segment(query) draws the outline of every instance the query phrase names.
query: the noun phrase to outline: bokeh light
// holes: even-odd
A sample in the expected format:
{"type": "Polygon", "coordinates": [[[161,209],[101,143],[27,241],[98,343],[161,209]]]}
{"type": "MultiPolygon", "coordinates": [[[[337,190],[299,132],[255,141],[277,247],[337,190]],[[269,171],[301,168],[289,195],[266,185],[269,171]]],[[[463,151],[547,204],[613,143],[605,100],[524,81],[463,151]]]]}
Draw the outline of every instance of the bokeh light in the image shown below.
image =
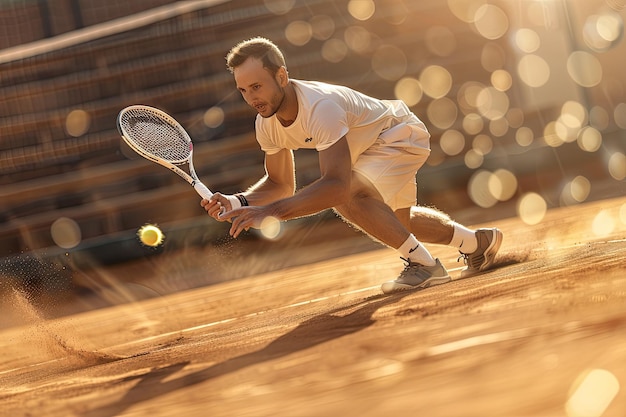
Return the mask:
{"type": "Polygon", "coordinates": [[[521,146],[525,147],[529,146],[533,143],[534,139],[534,133],[529,127],[523,126],[516,130],[515,137],[515,141],[521,146]]]}
{"type": "Polygon", "coordinates": [[[540,223],[544,218],[547,212],[547,204],[542,196],[534,192],[530,192],[523,195],[517,202],[517,214],[522,221],[528,225],[535,225],[540,223]]]}
{"type": "Polygon", "coordinates": [[[606,237],[612,234],[616,227],[616,223],[615,220],[611,214],[605,210],[601,210],[594,218],[592,225],[592,230],[593,234],[599,237],[606,237]]]}
{"type": "Polygon", "coordinates": [[[610,155],[608,166],[609,174],[616,180],[621,181],[626,179],[626,155],[621,152],[615,152],[610,155]]]}
{"type": "Polygon", "coordinates": [[[474,24],[477,30],[484,38],[492,40],[498,39],[506,33],[509,27],[509,22],[507,14],[498,6],[491,4],[485,4],[477,8],[474,19],[474,24]]]}
{"type": "Polygon", "coordinates": [[[326,15],[319,14],[312,17],[309,22],[311,26],[312,35],[315,39],[324,41],[329,39],[334,34],[335,30],[335,22],[331,17],[326,15]]]}
{"type": "Polygon", "coordinates": [[[307,44],[311,39],[313,35],[312,27],[309,22],[304,21],[300,20],[296,20],[291,22],[286,26],[285,31],[285,36],[288,41],[292,44],[296,46],[303,46],[307,44]]]}
{"type": "Polygon", "coordinates": [[[509,72],[502,69],[500,69],[493,72],[491,76],[491,82],[494,87],[498,90],[504,92],[510,89],[512,85],[512,78],[509,72]]]}
{"type": "Polygon", "coordinates": [[[565,406],[567,417],[598,417],[602,416],[620,390],[620,385],[618,379],[609,371],[602,369],[594,369],[584,373],[575,381],[570,390],[570,394],[565,406]]]}
{"type": "Polygon", "coordinates": [[[583,29],[583,39],[586,45],[592,50],[596,52],[605,52],[611,48],[623,37],[624,25],[622,17],[618,13],[608,10],[601,14],[595,14],[587,17],[583,29]]]}
{"type": "Polygon", "coordinates": [[[422,98],[423,94],[423,90],[420,83],[417,79],[410,77],[404,77],[398,81],[395,85],[394,90],[394,94],[396,98],[403,101],[410,107],[414,106],[420,102],[422,98]]]}
{"type": "Polygon", "coordinates": [[[596,152],[601,148],[602,144],[602,136],[601,132],[594,128],[595,127],[587,126],[580,130],[577,140],[578,145],[583,151],[590,152],[596,152]]]}
{"type": "Polygon", "coordinates": [[[426,113],[430,122],[436,127],[443,130],[447,129],[453,125],[457,118],[458,110],[454,101],[446,97],[445,97],[431,101],[427,108],[426,113]]]}
{"type": "Polygon", "coordinates": [[[541,40],[537,32],[531,29],[527,28],[522,28],[517,30],[515,34],[515,44],[522,52],[527,53],[533,53],[537,51],[541,45],[541,40]]]}
{"type": "Polygon", "coordinates": [[[487,0],[448,0],[448,6],[454,15],[459,19],[467,23],[471,23],[474,22],[479,8],[485,4],[487,0]]]}
{"type": "Polygon", "coordinates": [[[71,111],[67,116],[65,122],[65,129],[68,134],[73,137],[79,137],[87,133],[89,129],[91,122],[91,118],[89,114],[85,111],[81,109],[77,109],[71,111]]]}
{"type": "Polygon", "coordinates": [[[462,122],[462,126],[466,133],[473,135],[480,133],[483,129],[484,125],[484,120],[479,114],[475,113],[470,113],[465,115],[462,122]]]}
{"type": "Polygon", "coordinates": [[[576,176],[570,183],[570,189],[572,198],[578,202],[584,202],[590,194],[591,188],[591,183],[586,177],[582,176],[576,176]]]}
{"type": "Polygon", "coordinates": [[[457,93],[457,101],[463,113],[466,114],[477,111],[478,103],[478,96],[485,87],[483,84],[476,82],[470,81],[463,84],[459,89],[457,93]]]}
{"type": "Polygon", "coordinates": [[[489,136],[484,134],[480,134],[475,137],[472,143],[473,150],[483,156],[488,155],[492,151],[493,147],[493,140],[489,136]]]}
{"type": "Polygon", "coordinates": [[[518,75],[523,83],[531,87],[540,87],[547,83],[550,77],[551,70],[549,64],[540,56],[533,54],[523,56],[518,62],[517,67],[518,75]]]}
{"type": "Polygon", "coordinates": [[[360,26],[350,26],[345,30],[344,35],[344,39],[347,46],[352,50],[357,53],[362,54],[366,54],[370,50],[372,42],[372,36],[370,32],[366,29],[360,26]]]}
{"type": "Polygon", "coordinates": [[[450,156],[454,156],[460,154],[463,150],[465,146],[465,139],[464,135],[460,132],[456,130],[451,129],[445,131],[440,138],[440,146],[444,153],[450,156]]]}
{"type": "Polygon", "coordinates": [[[464,160],[465,165],[470,169],[476,169],[483,165],[484,160],[484,156],[478,152],[474,149],[470,149],[469,151],[465,153],[464,160]]]}
{"type": "Polygon", "coordinates": [[[264,4],[269,11],[277,15],[283,15],[289,13],[293,8],[297,0],[264,0],[264,4]]]}
{"type": "Polygon", "coordinates": [[[452,86],[452,77],[448,70],[438,65],[429,65],[420,73],[419,80],[425,94],[434,99],[441,98],[447,95],[452,86]]]}
{"type": "Polygon", "coordinates": [[[580,129],[583,125],[587,124],[588,116],[586,108],[579,102],[570,100],[565,102],[562,106],[560,119],[562,123],[571,128],[580,129]]]}
{"type": "Polygon", "coordinates": [[[76,247],[81,242],[82,238],[81,230],[77,222],[72,219],[65,217],[60,217],[52,223],[50,230],[51,237],[56,245],[64,249],[70,249],[76,247]]]}
{"type": "Polygon", "coordinates": [[[221,107],[216,106],[210,108],[204,113],[203,118],[204,125],[210,128],[216,128],[222,125],[225,119],[225,113],[221,107]]]}
{"type": "Polygon", "coordinates": [[[569,56],[567,60],[567,69],[568,73],[574,82],[583,87],[592,87],[598,85],[602,79],[603,73],[601,64],[595,56],[585,51],[574,51],[569,56]]]}
{"type": "Polygon", "coordinates": [[[626,129],[626,103],[621,102],[623,103],[618,103],[615,107],[613,113],[615,122],[618,127],[622,129],[626,129]]]}
{"type": "Polygon", "coordinates": [[[500,201],[506,201],[512,198],[517,191],[518,184],[516,176],[511,171],[504,169],[498,169],[489,177],[488,184],[488,188],[493,197],[500,201]]]}
{"type": "Polygon", "coordinates": [[[561,192],[560,200],[561,206],[569,206],[586,201],[591,191],[591,183],[585,176],[576,176],[573,180],[569,181],[563,188],[561,192]]]}
{"type": "Polygon", "coordinates": [[[374,14],[376,8],[373,0],[350,0],[348,4],[348,11],[352,17],[358,20],[364,21],[370,19],[374,14]]]}
{"type": "Polygon", "coordinates": [[[502,137],[508,133],[509,127],[508,120],[504,117],[489,121],[489,131],[493,136],[498,137],[502,137]]]}
{"type": "Polygon", "coordinates": [[[564,143],[564,141],[557,131],[557,122],[551,121],[544,126],[543,133],[543,138],[546,144],[551,147],[556,148],[562,146],[564,143]]]}
{"type": "Polygon", "coordinates": [[[326,41],[321,48],[321,52],[322,58],[326,61],[333,63],[339,63],[345,58],[348,53],[348,47],[345,42],[339,39],[333,38],[326,41]]]}
{"type": "Polygon", "coordinates": [[[484,170],[477,170],[470,178],[468,185],[468,195],[476,205],[484,208],[488,208],[492,207],[498,203],[498,199],[492,194],[489,188],[489,183],[493,175],[491,172],[484,170]]]}
{"type": "Polygon", "coordinates": [[[479,93],[476,99],[477,108],[482,116],[490,120],[495,120],[504,117],[508,111],[510,102],[509,101],[508,95],[492,87],[484,87],[479,93]]]}
{"type": "Polygon", "coordinates": [[[281,222],[276,218],[272,216],[269,216],[262,220],[259,230],[263,237],[269,240],[275,240],[279,238],[281,234],[282,227],[281,226],[281,222]]]}

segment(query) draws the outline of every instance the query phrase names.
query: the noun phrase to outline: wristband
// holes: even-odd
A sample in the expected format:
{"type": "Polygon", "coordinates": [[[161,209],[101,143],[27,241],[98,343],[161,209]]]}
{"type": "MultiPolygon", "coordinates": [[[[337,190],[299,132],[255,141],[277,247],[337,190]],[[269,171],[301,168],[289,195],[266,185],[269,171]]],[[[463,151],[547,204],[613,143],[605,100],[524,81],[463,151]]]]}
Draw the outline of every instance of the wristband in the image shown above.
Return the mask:
{"type": "Polygon", "coordinates": [[[225,195],[224,197],[230,202],[231,206],[231,210],[233,210],[241,207],[242,205],[240,199],[236,196],[238,195],[225,195]]]}
{"type": "Polygon", "coordinates": [[[235,194],[235,195],[238,199],[240,202],[241,206],[249,206],[248,202],[246,198],[243,194],[235,194]]]}

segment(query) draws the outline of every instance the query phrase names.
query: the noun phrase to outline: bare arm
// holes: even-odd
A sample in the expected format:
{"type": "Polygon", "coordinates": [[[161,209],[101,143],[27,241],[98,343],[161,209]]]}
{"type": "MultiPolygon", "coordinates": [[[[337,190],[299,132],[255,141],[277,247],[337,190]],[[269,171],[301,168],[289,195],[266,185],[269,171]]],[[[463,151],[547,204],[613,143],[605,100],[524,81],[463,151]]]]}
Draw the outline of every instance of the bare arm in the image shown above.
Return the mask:
{"type": "Polygon", "coordinates": [[[291,150],[284,149],[275,154],[265,156],[265,165],[266,175],[262,178],[254,185],[249,188],[244,194],[250,205],[255,206],[265,205],[280,199],[289,197],[293,195],[295,191],[295,179],[293,153],[291,150]]]}
{"type": "MultiPolygon", "coordinates": [[[[223,218],[232,219],[231,235],[236,237],[244,230],[250,227],[257,227],[265,217],[272,216],[281,220],[287,220],[314,214],[326,209],[345,203],[349,198],[351,175],[352,168],[349,148],[345,136],[328,149],[319,152],[320,170],[321,174],[320,178],[293,195],[289,197],[283,198],[262,206],[254,207],[244,207],[225,213],[223,218]]],[[[261,191],[266,186],[271,189],[275,186],[267,186],[268,180],[262,180],[261,191]]],[[[271,166],[266,166],[269,179],[271,179],[271,166]]],[[[249,195],[253,199],[256,191],[252,191],[249,195]]],[[[250,205],[256,205],[257,200],[253,200],[250,205]]]]}

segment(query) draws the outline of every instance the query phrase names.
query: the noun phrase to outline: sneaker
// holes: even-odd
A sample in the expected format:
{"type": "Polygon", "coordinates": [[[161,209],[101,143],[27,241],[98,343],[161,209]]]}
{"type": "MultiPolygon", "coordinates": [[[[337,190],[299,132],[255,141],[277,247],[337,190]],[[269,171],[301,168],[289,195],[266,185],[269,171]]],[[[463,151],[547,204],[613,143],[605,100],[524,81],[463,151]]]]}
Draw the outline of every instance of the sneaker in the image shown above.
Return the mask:
{"type": "Polygon", "coordinates": [[[381,287],[383,293],[388,294],[401,291],[410,290],[417,290],[426,288],[448,282],[452,280],[447,271],[437,258],[435,266],[425,266],[421,264],[409,261],[409,260],[402,258],[405,262],[405,268],[396,280],[383,283],[381,287]]]}
{"type": "Polygon", "coordinates": [[[461,255],[459,259],[464,258],[464,261],[467,267],[461,271],[461,277],[467,277],[489,269],[493,264],[496,255],[502,243],[503,235],[499,229],[495,228],[489,229],[478,229],[476,232],[476,236],[478,243],[478,247],[476,251],[470,254],[467,254],[460,252],[461,255]]]}

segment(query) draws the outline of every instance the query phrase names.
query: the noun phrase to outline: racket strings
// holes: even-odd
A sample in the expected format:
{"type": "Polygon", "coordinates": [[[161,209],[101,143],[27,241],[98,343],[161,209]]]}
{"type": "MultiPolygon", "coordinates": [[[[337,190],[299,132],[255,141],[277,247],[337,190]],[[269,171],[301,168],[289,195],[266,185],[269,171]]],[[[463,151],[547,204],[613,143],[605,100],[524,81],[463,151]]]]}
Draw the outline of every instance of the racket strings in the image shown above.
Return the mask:
{"type": "Polygon", "coordinates": [[[180,129],[157,115],[144,111],[130,111],[122,117],[121,122],[122,126],[126,132],[128,139],[132,140],[136,146],[153,155],[162,159],[172,162],[182,162],[188,159],[191,152],[191,145],[189,140],[180,129]]]}

